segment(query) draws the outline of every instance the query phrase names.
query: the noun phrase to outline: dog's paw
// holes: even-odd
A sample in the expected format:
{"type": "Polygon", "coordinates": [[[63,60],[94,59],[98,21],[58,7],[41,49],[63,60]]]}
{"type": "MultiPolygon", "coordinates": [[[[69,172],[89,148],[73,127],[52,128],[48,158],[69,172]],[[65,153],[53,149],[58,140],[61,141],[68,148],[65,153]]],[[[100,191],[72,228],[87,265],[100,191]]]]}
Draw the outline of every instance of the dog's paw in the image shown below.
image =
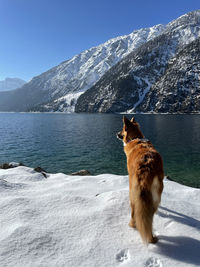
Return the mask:
{"type": "Polygon", "coordinates": [[[149,243],[156,244],[158,241],[158,237],[154,236],[153,236],[151,240],[150,239],[149,243]]]}
{"type": "Polygon", "coordinates": [[[130,226],[128,227],[135,228],[136,228],[136,225],[135,221],[134,221],[131,219],[128,225],[130,226]]]}

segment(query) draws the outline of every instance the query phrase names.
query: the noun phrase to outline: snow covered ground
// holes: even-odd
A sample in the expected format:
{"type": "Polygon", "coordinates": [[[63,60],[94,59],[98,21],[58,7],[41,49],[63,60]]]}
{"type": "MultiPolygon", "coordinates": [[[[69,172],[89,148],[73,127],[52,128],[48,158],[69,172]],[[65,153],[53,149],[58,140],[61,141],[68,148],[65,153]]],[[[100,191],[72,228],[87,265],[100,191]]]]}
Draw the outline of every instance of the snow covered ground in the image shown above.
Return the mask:
{"type": "Polygon", "coordinates": [[[45,266],[49,267],[54,266],[85,266],[89,267],[98,266],[114,266],[153,267],[164,266],[168,267],[177,266],[200,266],[200,190],[188,187],[166,180],[160,208],[154,219],[154,226],[155,232],[159,237],[159,242],[155,245],[144,246],[137,231],[128,227],[130,215],[128,192],[128,177],[106,174],[95,176],[70,176],[59,173],[55,174],[48,174],[47,178],[30,168],[21,166],[16,168],[5,170],[0,170],[0,267],[45,266]]]}

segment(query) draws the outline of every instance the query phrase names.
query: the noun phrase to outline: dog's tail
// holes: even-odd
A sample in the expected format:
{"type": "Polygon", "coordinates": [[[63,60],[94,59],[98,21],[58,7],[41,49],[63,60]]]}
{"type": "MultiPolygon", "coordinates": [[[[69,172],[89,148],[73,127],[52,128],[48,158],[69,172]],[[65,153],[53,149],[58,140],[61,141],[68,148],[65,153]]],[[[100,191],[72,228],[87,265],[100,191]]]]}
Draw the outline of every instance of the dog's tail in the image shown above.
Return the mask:
{"type": "MultiPolygon", "coordinates": [[[[142,185],[137,185],[135,189],[134,190],[135,195],[134,199],[135,207],[135,216],[136,226],[142,238],[145,243],[155,243],[157,242],[157,238],[153,236],[152,230],[153,218],[155,211],[156,211],[160,201],[160,198],[157,189],[155,193],[155,190],[154,181],[153,181],[152,185],[149,189],[148,186],[142,187],[140,186],[142,185]]],[[[157,184],[157,178],[153,178],[156,182],[157,184]]]]}

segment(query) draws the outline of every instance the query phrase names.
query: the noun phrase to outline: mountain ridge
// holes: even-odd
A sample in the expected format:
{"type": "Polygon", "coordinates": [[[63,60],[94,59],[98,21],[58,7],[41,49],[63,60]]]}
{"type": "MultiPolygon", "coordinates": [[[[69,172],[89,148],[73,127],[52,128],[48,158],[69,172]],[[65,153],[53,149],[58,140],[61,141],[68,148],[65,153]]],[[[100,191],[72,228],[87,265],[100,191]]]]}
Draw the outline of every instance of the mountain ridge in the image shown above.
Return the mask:
{"type": "MultiPolygon", "coordinates": [[[[91,112],[124,112],[128,113],[137,112],[199,112],[199,104],[193,105],[193,108],[180,108],[159,92],[166,92],[167,89],[162,90],[163,81],[165,81],[165,87],[170,87],[171,92],[168,92],[168,95],[178,92],[177,88],[180,74],[177,67],[170,63],[175,62],[180,65],[181,59],[175,61],[180,52],[184,50],[190,56],[190,51],[186,47],[192,43],[197,41],[200,35],[200,10],[196,10],[183,15],[165,25],[160,24],[155,26],[134,31],[130,34],[113,38],[104,43],[86,50],[66,61],[35,77],[21,88],[9,92],[0,93],[0,111],[28,111],[91,112]],[[175,89],[169,86],[170,80],[167,76],[172,66],[173,70],[173,78],[175,89]],[[169,109],[169,105],[158,101],[168,101],[174,107],[169,109]]],[[[185,82],[189,86],[193,84],[189,74],[190,70],[186,67],[186,77],[185,82]],[[186,81],[190,78],[190,84],[186,81]]],[[[196,92],[191,95],[198,99],[199,78],[196,79],[196,92]]],[[[193,63],[190,59],[190,68],[192,68],[192,63],[197,64],[198,57],[195,57],[193,63]]],[[[200,53],[196,44],[193,48],[193,53],[200,53]]],[[[197,67],[193,76],[197,77],[200,69],[197,67]]],[[[185,99],[177,97],[177,101],[185,102],[185,99]]],[[[187,105],[191,105],[192,101],[187,100],[187,105]]],[[[187,66],[187,59],[183,63],[187,66]]],[[[189,99],[186,94],[185,98],[189,99]]]]}
{"type": "MultiPolygon", "coordinates": [[[[99,80],[107,70],[121,60],[121,58],[143,43],[157,35],[166,27],[160,24],[149,28],[140,29],[132,32],[131,34],[120,37],[113,38],[104,43],[86,50],[70,59],[33,78],[31,81],[17,91],[12,93],[14,101],[8,96],[6,101],[8,106],[10,105],[10,109],[14,109],[18,111],[30,111],[38,108],[39,107],[46,111],[59,111],[62,104],[63,97],[67,98],[67,94],[69,93],[70,97],[64,101],[62,111],[73,111],[74,103],[79,95],[88,89],[99,80]],[[55,108],[51,106],[56,104],[58,101],[58,108],[55,110],[55,108]],[[24,101],[21,99],[23,95],[24,101]],[[70,99],[70,103],[66,102],[70,99]]],[[[2,109],[2,105],[6,106],[6,102],[2,103],[0,99],[0,110],[2,109]]]]}
{"type": "MultiPolygon", "coordinates": [[[[161,89],[161,85],[155,89],[153,85],[164,75],[170,61],[173,61],[181,50],[188,45],[199,38],[200,34],[200,10],[191,12],[169,23],[163,33],[153,39],[142,45],[123,59],[106,73],[96,84],[79,97],[75,110],[77,112],[123,112],[127,113],[142,112],[171,112],[199,112],[199,105],[196,106],[197,110],[193,109],[176,109],[175,104],[173,109],[165,109],[157,109],[154,105],[145,109],[144,102],[150,101],[152,97],[158,95],[161,89]]],[[[163,105],[159,103],[155,103],[155,105],[163,105]]],[[[198,53],[197,47],[196,52],[198,53]]],[[[196,91],[198,92],[198,87],[196,91]]]]}

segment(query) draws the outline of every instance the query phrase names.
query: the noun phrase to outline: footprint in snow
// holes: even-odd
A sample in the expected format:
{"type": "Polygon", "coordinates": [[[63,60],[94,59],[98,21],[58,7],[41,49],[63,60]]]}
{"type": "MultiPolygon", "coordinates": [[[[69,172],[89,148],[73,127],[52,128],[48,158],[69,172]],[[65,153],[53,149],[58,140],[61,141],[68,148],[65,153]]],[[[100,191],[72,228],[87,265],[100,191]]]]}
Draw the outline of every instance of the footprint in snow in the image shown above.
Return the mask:
{"type": "Polygon", "coordinates": [[[144,266],[147,267],[162,267],[163,266],[161,261],[157,258],[152,257],[150,258],[146,261],[146,262],[144,266]]]}
{"type": "Polygon", "coordinates": [[[130,256],[129,255],[129,250],[128,249],[124,249],[120,251],[118,251],[120,252],[116,254],[116,260],[121,263],[122,263],[128,260],[130,256]]]}
{"type": "Polygon", "coordinates": [[[171,220],[169,221],[164,224],[165,227],[169,227],[175,223],[171,220]]]}

